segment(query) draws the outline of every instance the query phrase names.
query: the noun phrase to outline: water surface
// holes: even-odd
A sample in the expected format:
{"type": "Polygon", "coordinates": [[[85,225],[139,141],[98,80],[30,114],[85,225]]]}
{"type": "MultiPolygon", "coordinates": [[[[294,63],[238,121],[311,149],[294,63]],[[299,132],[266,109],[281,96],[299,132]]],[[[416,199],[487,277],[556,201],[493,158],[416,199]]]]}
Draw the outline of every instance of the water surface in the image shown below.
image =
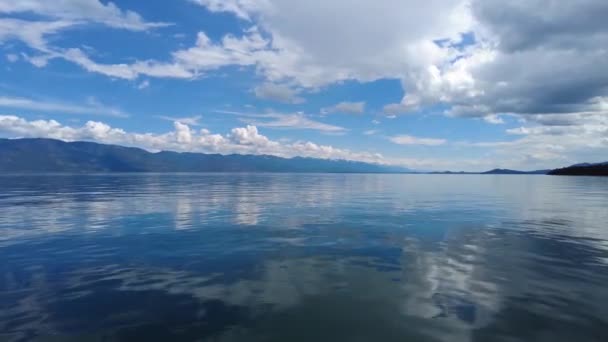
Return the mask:
{"type": "Polygon", "coordinates": [[[74,175],[0,176],[0,341],[469,341],[608,341],[608,178],[528,176],[253,174],[116,175],[74,175]]]}

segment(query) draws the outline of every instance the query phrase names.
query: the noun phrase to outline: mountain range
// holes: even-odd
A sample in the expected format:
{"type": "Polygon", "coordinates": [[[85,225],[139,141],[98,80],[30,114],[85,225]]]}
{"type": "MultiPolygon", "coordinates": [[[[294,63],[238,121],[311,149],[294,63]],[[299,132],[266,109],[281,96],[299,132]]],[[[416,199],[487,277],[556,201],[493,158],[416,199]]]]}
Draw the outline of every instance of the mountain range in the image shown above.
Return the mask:
{"type": "Polygon", "coordinates": [[[588,163],[576,164],[562,169],[550,170],[521,171],[506,169],[495,169],[484,172],[421,172],[402,167],[354,161],[297,157],[287,158],[265,155],[244,155],[234,154],[230,155],[195,153],[184,153],[165,151],[154,153],[138,148],[87,142],[65,142],[60,140],[36,138],[34,139],[0,139],[0,173],[31,173],[54,172],[79,173],[104,172],[284,172],[321,173],[422,173],[445,174],[514,174],[585,175],[608,175],[608,162],[592,164],[588,163]]]}
{"type": "Polygon", "coordinates": [[[404,173],[412,171],[405,168],[376,164],[343,160],[334,160],[298,157],[286,158],[264,155],[229,155],[194,153],[163,152],[153,153],[137,148],[86,142],[67,142],[51,139],[0,139],[0,172],[6,173],[23,172],[31,173],[50,172],[74,172],[79,173],[102,172],[313,172],[336,173],[404,173]]]}
{"type": "Polygon", "coordinates": [[[485,175],[517,175],[536,174],[543,175],[547,174],[552,170],[543,170],[525,171],[506,169],[500,169],[495,169],[483,172],[470,172],[460,171],[456,172],[452,171],[430,172],[428,173],[435,174],[443,174],[466,175],[480,175],[478,174],[485,175]]]}
{"type": "Polygon", "coordinates": [[[572,165],[564,168],[553,170],[548,173],[550,175],[570,175],[574,176],[578,175],[595,176],[608,176],[608,162],[604,162],[602,163],[585,163],[572,165]]]}

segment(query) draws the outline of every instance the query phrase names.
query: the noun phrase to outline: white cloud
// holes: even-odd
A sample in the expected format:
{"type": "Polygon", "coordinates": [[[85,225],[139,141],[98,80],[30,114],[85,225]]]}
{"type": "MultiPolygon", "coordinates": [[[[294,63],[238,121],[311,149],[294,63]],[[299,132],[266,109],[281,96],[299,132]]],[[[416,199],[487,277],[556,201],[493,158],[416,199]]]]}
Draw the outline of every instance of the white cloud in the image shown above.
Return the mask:
{"type": "Polygon", "coordinates": [[[165,62],[150,60],[136,61],[132,63],[105,64],[94,61],[85,52],[78,48],[39,50],[47,53],[29,60],[37,66],[45,66],[48,59],[61,58],[76,64],[89,72],[98,73],[110,77],[131,80],[144,76],[159,78],[180,78],[189,79],[200,76],[204,72],[214,70],[231,65],[252,66],[256,65],[256,53],[266,48],[268,43],[255,29],[250,29],[245,36],[239,38],[229,35],[224,37],[220,43],[213,43],[205,33],[199,32],[194,46],[190,48],[173,52],[171,61],[165,62]]]}
{"type": "Polygon", "coordinates": [[[39,137],[59,139],[67,141],[90,140],[102,143],[117,144],[139,147],[153,151],[167,150],[229,154],[233,153],[250,154],[264,154],[285,157],[301,156],[306,157],[355,160],[369,162],[384,162],[383,157],[379,154],[364,152],[356,152],[325,145],[321,145],[307,141],[300,141],[284,143],[272,140],[261,134],[255,126],[250,125],[232,129],[227,135],[213,134],[205,129],[195,131],[187,125],[178,121],[174,122],[174,130],[169,132],[157,134],[153,133],[135,133],[112,127],[102,122],[90,121],[80,127],[73,127],[61,124],[54,120],[37,120],[29,121],[21,117],[10,115],[0,115],[0,135],[14,138],[21,137],[39,137]]]}
{"type": "Polygon", "coordinates": [[[341,102],[331,107],[323,108],[321,111],[322,114],[338,113],[355,114],[362,114],[365,110],[365,102],[341,102]]]}
{"type": "Polygon", "coordinates": [[[101,103],[90,97],[85,105],[39,100],[29,98],[0,96],[0,107],[32,110],[44,112],[56,112],[70,114],[75,114],[102,115],[118,117],[128,117],[128,114],[119,109],[108,106],[101,103]]]}
{"type": "Polygon", "coordinates": [[[50,49],[47,45],[46,36],[58,33],[60,31],[78,24],[77,22],[60,20],[51,22],[45,21],[33,22],[19,19],[7,18],[0,18],[0,43],[4,43],[12,39],[20,40],[32,48],[42,52],[49,53],[50,49]]]}
{"type": "Polygon", "coordinates": [[[373,2],[354,2],[345,0],[323,1],[267,0],[263,1],[237,0],[218,1],[200,0],[199,4],[212,11],[232,13],[241,18],[252,22],[269,35],[266,48],[248,55],[255,61],[256,70],[271,80],[289,80],[305,87],[317,88],[345,80],[369,81],[382,78],[400,79],[406,94],[400,103],[385,106],[385,114],[394,115],[410,112],[424,106],[440,103],[458,107],[454,115],[487,117],[489,121],[498,122],[494,114],[509,113],[527,114],[568,113],[592,110],[594,97],[605,96],[608,85],[608,52],[603,48],[608,42],[608,27],[604,18],[608,9],[603,0],[590,0],[558,6],[539,0],[512,3],[496,0],[449,0],[424,2],[382,0],[373,2]],[[469,34],[473,39],[461,41],[463,32],[469,34]]]}
{"type": "Polygon", "coordinates": [[[162,116],[156,116],[160,119],[173,122],[178,122],[186,125],[193,126],[200,126],[200,120],[202,119],[202,115],[198,115],[190,117],[180,117],[164,116],[160,115],[162,116]]]}
{"type": "Polygon", "coordinates": [[[63,50],[55,50],[45,54],[32,57],[27,56],[26,59],[36,66],[41,67],[45,67],[50,59],[60,58],[69,61],[78,65],[87,71],[104,75],[109,77],[129,80],[133,80],[143,75],[151,77],[162,78],[191,78],[195,76],[194,71],[189,70],[178,64],[155,62],[157,61],[139,61],[129,64],[125,63],[113,64],[102,64],[94,61],[83,51],[77,48],[71,48],[63,50]]]}
{"type": "Polygon", "coordinates": [[[193,135],[193,133],[189,126],[182,123],[178,121],[176,121],[175,123],[174,121],[175,135],[175,139],[179,145],[180,144],[188,145],[192,143],[193,135]]]}
{"type": "Polygon", "coordinates": [[[215,1],[198,1],[210,10],[231,12],[242,18],[250,19],[272,37],[272,50],[258,56],[259,66],[267,77],[275,79],[292,79],[305,87],[317,87],[349,79],[367,81],[383,78],[401,78],[412,68],[424,67],[426,60],[436,61],[445,54],[433,41],[441,38],[459,40],[459,33],[469,31],[471,21],[464,0],[449,0],[424,2],[384,0],[373,2],[341,0],[335,0],[330,3],[320,0],[303,1],[285,0],[251,1],[241,0],[224,1],[224,6],[217,6],[215,1]]]}
{"type": "Polygon", "coordinates": [[[328,133],[343,133],[347,131],[344,127],[337,126],[328,124],[310,119],[305,114],[301,113],[284,114],[271,112],[262,114],[230,111],[217,111],[217,113],[236,115],[240,117],[242,121],[261,127],[275,128],[280,129],[292,129],[315,130],[328,133]]]}
{"type": "Polygon", "coordinates": [[[437,146],[442,145],[446,143],[446,139],[423,138],[407,135],[400,135],[394,136],[389,138],[390,141],[396,144],[403,145],[416,145],[433,146],[437,146]]]}
{"type": "Polygon", "coordinates": [[[234,14],[238,17],[245,20],[250,20],[250,16],[248,12],[257,6],[258,1],[252,0],[189,0],[192,2],[200,5],[206,7],[209,11],[216,12],[229,12],[234,14]]]}
{"type": "Polygon", "coordinates": [[[496,160],[496,165],[507,165],[511,168],[530,169],[541,169],[559,167],[585,161],[605,161],[608,150],[608,112],[583,112],[585,113],[559,114],[542,114],[522,116],[523,125],[519,127],[506,129],[506,133],[512,136],[516,140],[484,142],[464,143],[463,146],[489,149],[489,159],[496,160]]]}
{"type": "Polygon", "coordinates": [[[492,114],[483,117],[483,120],[491,124],[503,124],[505,123],[503,119],[498,115],[494,114],[492,114]]]}
{"type": "Polygon", "coordinates": [[[305,99],[299,96],[298,95],[299,91],[287,85],[283,84],[268,83],[264,83],[255,87],[253,90],[256,97],[263,99],[275,101],[283,103],[294,104],[299,104],[305,102],[305,99]]]}
{"type": "Polygon", "coordinates": [[[102,64],[94,62],[81,50],[77,48],[64,48],[49,46],[48,37],[57,34],[61,31],[88,23],[99,23],[110,27],[135,31],[144,31],[149,29],[170,25],[166,23],[145,22],[138,13],[119,9],[113,2],[103,3],[97,0],[75,0],[52,2],[41,0],[13,1],[9,0],[0,0],[0,13],[7,15],[35,14],[44,18],[37,20],[32,19],[28,20],[16,18],[0,18],[0,44],[13,39],[22,41],[32,49],[36,51],[37,55],[22,53],[24,59],[38,67],[45,67],[51,59],[60,58],[73,62],[88,71],[103,74],[107,76],[126,79],[133,79],[142,74],[157,77],[192,78],[192,73],[184,70],[178,65],[145,61],[137,62],[133,64],[102,64]]]}
{"type": "Polygon", "coordinates": [[[380,130],[373,129],[371,130],[367,130],[362,133],[365,135],[375,135],[380,132],[378,131],[380,130]]]}
{"type": "MultiPolygon", "coordinates": [[[[413,0],[381,0],[375,1],[325,0],[192,0],[210,11],[234,14],[247,29],[240,33],[213,40],[201,31],[192,45],[169,53],[167,60],[134,60],[124,55],[120,62],[100,63],[79,48],[51,46],[49,37],[65,30],[93,22],[116,28],[141,31],[164,24],[146,22],[138,15],[105,2],[89,0],[51,2],[39,0],[21,1],[0,0],[0,44],[17,39],[37,52],[20,55],[41,68],[52,59],[59,58],[75,63],[87,71],[122,79],[133,80],[143,76],[191,79],[224,67],[240,67],[254,70],[264,82],[253,91],[259,96],[289,103],[299,102],[298,93],[321,90],[325,86],[349,80],[364,82],[380,79],[400,79],[405,94],[400,102],[387,105],[383,109],[388,118],[438,104],[446,106],[448,115],[479,118],[494,124],[502,123],[504,115],[516,115],[523,121],[522,126],[507,131],[522,142],[491,146],[501,158],[515,161],[517,152],[532,162],[553,158],[586,158],[585,147],[599,155],[606,141],[604,116],[608,108],[608,23],[605,19],[608,7],[603,0],[586,0],[556,4],[540,0],[521,1],[479,0],[434,0],[421,3],[413,0]],[[542,154],[543,147],[552,152],[542,154]]],[[[249,115],[249,123],[261,127],[314,129],[326,132],[345,132],[344,128],[313,120],[308,116],[296,113],[249,115]]],[[[17,108],[37,108],[31,103],[19,102],[17,108]]]]}
{"type": "Polygon", "coordinates": [[[237,128],[233,128],[228,136],[230,140],[240,145],[263,146],[267,146],[275,143],[272,142],[266,137],[260,134],[256,126],[248,125],[245,127],[237,128]]]}
{"type": "MultiPolygon", "coordinates": [[[[48,47],[45,36],[84,22],[97,22],[112,27],[135,30],[143,30],[164,24],[146,22],[137,14],[97,0],[76,0],[53,3],[41,0],[19,1],[0,0],[0,12],[8,15],[33,13],[44,17],[46,21],[31,22],[13,18],[0,18],[0,42],[18,38],[42,54],[25,58],[38,66],[44,66],[51,58],[62,58],[77,64],[86,70],[117,78],[134,79],[143,75],[151,77],[196,78],[209,71],[229,66],[251,67],[268,83],[314,89],[348,80],[364,82],[387,78],[401,80],[405,93],[402,102],[385,106],[385,114],[392,116],[413,111],[427,105],[444,104],[452,108],[451,115],[485,117],[492,122],[498,121],[493,115],[506,113],[525,114],[572,113],[597,110],[597,98],[605,97],[608,86],[608,51],[603,48],[608,42],[605,1],[591,0],[555,6],[540,0],[513,3],[496,0],[440,0],[421,3],[413,0],[393,0],[365,1],[335,0],[328,3],[324,0],[191,0],[210,11],[232,13],[250,27],[238,35],[228,35],[214,42],[202,31],[193,46],[174,51],[168,61],[144,60],[129,63],[99,64],[78,48],[48,47]],[[586,18],[573,21],[567,18],[586,18]]],[[[284,101],[295,96],[288,88],[261,88],[256,91],[259,95],[284,101]]]]}
{"type": "MultiPolygon", "coordinates": [[[[445,38],[459,40],[459,34],[468,30],[470,23],[463,0],[434,1],[413,5],[407,1],[383,0],[379,3],[360,2],[356,7],[346,0],[333,1],[329,6],[322,0],[305,1],[277,0],[262,1],[242,0],[234,1],[200,0],[196,2],[210,10],[234,13],[240,18],[250,20],[252,26],[239,37],[227,35],[218,43],[212,42],[204,32],[199,32],[195,46],[173,52],[169,62],[143,61],[123,66],[112,64],[105,66],[79,55],[75,50],[66,55],[62,49],[54,49],[58,57],[66,58],[89,71],[130,79],[142,73],[154,77],[178,77],[166,71],[155,76],[148,72],[134,70],[142,63],[157,68],[167,68],[183,77],[196,77],[202,71],[211,70],[226,66],[252,66],[270,82],[285,81],[308,88],[315,88],[345,80],[369,81],[382,78],[402,78],[412,68],[419,69],[427,64],[426,60],[437,61],[447,58],[447,54],[432,41],[445,38]],[[309,25],[313,14],[315,25],[309,25]]],[[[5,13],[17,13],[30,10],[43,15],[51,15],[60,20],[71,22],[83,20],[100,22],[108,26],[135,29],[150,27],[156,24],[145,24],[137,14],[121,10],[110,4],[104,5],[93,0],[73,1],[80,6],[54,6],[42,1],[31,1],[26,5],[12,6],[5,0],[5,13]]]]}
{"type": "Polygon", "coordinates": [[[222,38],[221,42],[215,43],[203,32],[198,33],[195,45],[190,48],[173,52],[174,61],[176,64],[184,66],[189,70],[202,71],[217,69],[221,67],[233,65],[244,66],[254,66],[258,58],[257,54],[265,51],[268,47],[269,42],[261,36],[258,30],[254,27],[249,30],[241,37],[236,37],[232,35],[227,35],[222,38]]]}
{"type": "Polygon", "coordinates": [[[144,21],[140,15],[132,11],[122,10],[113,3],[109,2],[103,3],[97,0],[64,0],[58,1],[36,0],[0,0],[0,13],[7,14],[34,14],[53,19],[57,19],[71,21],[84,21],[100,23],[112,27],[137,31],[141,31],[157,27],[167,26],[167,23],[152,23],[144,21]]]}
{"type": "MultiPolygon", "coordinates": [[[[85,125],[78,127],[64,125],[54,120],[27,120],[18,116],[0,115],[0,136],[13,137],[45,137],[70,141],[81,140],[92,140],[97,142],[141,147],[152,151],[169,150],[228,154],[233,153],[256,154],[265,154],[285,157],[302,156],[309,157],[356,160],[406,166],[412,168],[425,169],[478,171],[494,168],[498,166],[519,169],[541,169],[559,167],[583,161],[604,161],[608,147],[608,113],[594,114],[581,113],[576,115],[588,116],[586,122],[567,126],[545,126],[532,123],[511,133],[518,133],[517,140],[467,143],[459,142],[452,143],[453,147],[463,146],[487,150],[483,158],[464,158],[456,156],[441,158],[412,158],[402,154],[398,157],[388,157],[368,152],[360,152],[304,141],[272,140],[260,133],[257,127],[251,125],[235,128],[225,135],[213,134],[205,129],[195,130],[189,125],[174,121],[174,130],[164,133],[135,133],[112,127],[102,122],[89,121],[85,125]]],[[[390,137],[397,144],[436,146],[447,144],[447,140],[406,136],[390,137]]]]}
{"type": "Polygon", "coordinates": [[[267,114],[266,117],[273,119],[269,121],[261,121],[257,120],[251,122],[261,127],[263,127],[293,129],[304,129],[321,131],[326,132],[346,132],[345,128],[338,126],[327,124],[309,119],[303,114],[297,113],[293,114],[267,114]]]}

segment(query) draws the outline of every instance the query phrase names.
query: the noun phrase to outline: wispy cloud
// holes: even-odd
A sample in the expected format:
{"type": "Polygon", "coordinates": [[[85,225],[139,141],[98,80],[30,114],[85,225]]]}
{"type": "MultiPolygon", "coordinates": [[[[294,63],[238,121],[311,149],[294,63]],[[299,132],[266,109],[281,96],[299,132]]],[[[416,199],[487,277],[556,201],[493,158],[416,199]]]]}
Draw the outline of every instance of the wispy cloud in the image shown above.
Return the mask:
{"type": "Polygon", "coordinates": [[[343,127],[328,124],[310,119],[305,114],[301,113],[284,114],[278,113],[251,113],[231,111],[215,111],[218,113],[230,114],[239,116],[244,122],[261,127],[284,129],[291,129],[314,130],[330,133],[343,133],[347,131],[347,129],[343,127]]]}
{"type": "Polygon", "coordinates": [[[177,122],[188,125],[195,126],[199,126],[200,124],[200,120],[202,119],[202,115],[198,115],[190,117],[176,117],[160,115],[156,117],[163,120],[174,122],[177,122]]]}
{"type": "Polygon", "coordinates": [[[428,138],[424,138],[407,135],[400,135],[396,136],[389,137],[389,140],[396,144],[403,145],[414,145],[433,146],[437,146],[445,144],[448,141],[444,139],[428,138]]]}
{"type": "Polygon", "coordinates": [[[135,31],[143,31],[154,28],[172,25],[170,23],[156,22],[147,22],[136,12],[121,9],[112,2],[103,3],[103,2],[96,0],[49,1],[45,0],[30,0],[26,1],[0,0],[0,13],[11,14],[33,13],[45,17],[64,20],[90,22],[99,23],[110,27],[135,31]]]}
{"type": "Polygon", "coordinates": [[[342,102],[330,107],[322,108],[321,111],[322,114],[340,113],[347,114],[361,114],[365,111],[365,107],[366,103],[364,102],[342,102]]]}
{"type": "Polygon", "coordinates": [[[45,112],[56,112],[69,114],[98,115],[121,117],[128,117],[129,115],[121,110],[103,104],[92,98],[89,99],[86,104],[76,104],[61,102],[39,100],[35,100],[30,98],[0,96],[0,107],[19,109],[24,109],[45,112]]]}

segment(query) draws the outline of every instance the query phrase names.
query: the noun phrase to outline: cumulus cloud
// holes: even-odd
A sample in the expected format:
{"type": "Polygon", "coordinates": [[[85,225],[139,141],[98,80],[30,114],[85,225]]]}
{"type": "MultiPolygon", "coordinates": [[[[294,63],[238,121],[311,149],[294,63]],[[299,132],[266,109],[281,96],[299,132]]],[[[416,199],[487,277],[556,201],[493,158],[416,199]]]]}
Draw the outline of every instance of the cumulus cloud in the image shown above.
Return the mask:
{"type": "MultiPolygon", "coordinates": [[[[555,158],[569,159],[605,155],[606,127],[605,118],[608,111],[608,23],[608,4],[601,0],[583,0],[565,3],[540,0],[520,1],[478,0],[396,1],[392,0],[364,1],[336,0],[329,2],[321,0],[190,0],[212,12],[230,13],[240,20],[243,31],[215,39],[200,31],[192,43],[169,53],[164,60],[136,60],[124,57],[121,62],[100,62],[80,48],[52,44],[66,44],[66,40],[49,40],[50,36],[92,22],[115,28],[142,31],[165,24],[147,22],[139,15],[106,2],[91,0],[60,1],[51,5],[47,0],[17,1],[0,0],[0,44],[19,39],[32,50],[19,56],[39,67],[44,67],[53,59],[64,59],[90,72],[127,80],[148,77],[192,79],[225,67],[247,68],[256,72],[262,83],[252,91],[259,97],[290,104],[301,101],[299,93],[322,90],[325,86],[351,80],[366,82],[381,79],[399,79],[405,94],[400,102],[386,105],[382,110],[388,119],[436,104],[446,108],[446,115],[481,119],[499,125],[507,113],[522,120],[522,126],[507,131],[515,140],[477,147],[493,149],[497,158],[514,161],[517,154],[533,162],[555,158]]],[[[245,115],[243,120],[256,127],[301,128],[338,133],[346,129],[313,120],[302,113],[282,114],[245,115]]],[[[21,101],[18,108],[35,109],[32,104],[21,101]]]]}
{"type": "Polygon", "coordinates": [[[603,48],[608,42],[607,6],[603,0],[588,0],[568,4],[550,3],[540,0],[508,2],[493,0],[452,1],[448,0],[419,3],[386,0],[367,4],[341,0],[333,2],[280,0],[255,1],[237,0],[221,1],[200,0],[196,2],[212,11],[232,13],[242,19],[253,22],[270,35],[266,49],[250,54],[258,71],[270,79],[288,79],[307,87],[319,87],[349,79],[368,81],[383,78],[401,79],[405,93],[401,103],[388,105],[383,109],[388,116],[406,113],[424,106],[440,103],[455,107],[452,115],[481,117],[497,123],[496,115],[503,113],[532,114],[555,113],[572,113],[592,110],[597,107],[597,97],[605,97],[608,84],[608,52],[603,48]]]}
{"type": "Polygon", "coordinates": [[[374,2],[337,0],[330,3],[320,0],[304,1],[282,0],[254,1],[230,0],[222,7],[214,5],[214,1],[198,1],[209,10],[231,12],[242,18],[253,18],[256,24],[272,36],[272,47],[277,56],[260,56],[259,63],[270,77],[293,78],[302,85],[316,87],[348,79],[367,81],[382,78],[400,78],[409,67],[416,68],[423,65],[423,60],[439,58],[442,52],[432,41],[438,39],[459,39],[459,33],[469,30],[471,23],[465,1],[451,0],[424,2],[383,0],[374,2]]]}
{"type": "Polygon", "coordinates": [[[437,146],[442,145],[446,143],[446,139],[425,138],[417,137],[409,135],[396,135],[398,136],[393,136],[388,139],[395,144],[404,145],[414,145],[433,146],[437,146]]]}
{"type": "Polygon", "coordinates": [[[321,111],[322,114],[340,113],[351,114],[362,114],[365,110],[365,102],[341,102],[331,107],[323,108],[321,111]]]}
{"type": "Polygon", "coordinates": [[[570,117],[572,124],[556,125],[550,120],[526,117],[525,125],[507,130],[514,140],[469,143],[465,142],[448,143],[445,139],[426,138],[404,135],[389,137],[395,144],[410,145],[435,146],[445,145],[452,148],[461,146],[484,149],[484,158],[464,158],[460,156],[441,158],[412,158],[402,154],[398,157],[338,148],[306,141],[273,140],[261,134],[255,125],[234,128],[226,134],[215,134],[206,129],[195,130],[189,125],[175,120],[173,130],[165,133],[146,133],[128,132],[102,122],[92,121],[77,127],[62,124],[54,120],[29,120],[13,115],[0,115],[0,136],[13,138],[22,137],[44,137],[70,141],[85,140],[139,147],[153,151],[166,150],[215,153],[265,154],[286,157],[300,156],[322,158],[355,160],[405,166],[422,169],[481,171],[499,166],[523,169],[536,169],[558,167],[584,161],[596,162],[604,161],[608,147],[608,113],[557,114],[570,117]],[[580,116],[586,117],[581,121],[580,116]]]}
{"type": "Polygon", "coordinates": [[[227,135],[213,134],[206,129],[194,130],[188,125],[178,121],[174,121],[174,130],[169,132],[157,134],[128,132],[122,129],[112,127],[103,122],[89,121],[84,126],[76,127],[64,125],[54,120],[29,120],[13,115],[0,115],[0,135],[13,138],[24,137],[39,137],[59,139],[67,141],[88,140],[104,143],[141,147],[152,151],[167,150],[230,154],[230,153],[274,155],[284,157],[293,157],[298,156],[331,159],[342,159],[381,163],[385,161],[381,155],[367,152],[358,152],[326,145],[322,145],[307,141],[285,142],[274,141],[261,134],[256,126],[250,125],[234,128],[227,135]]]}
{"type": "Polygon", "coordinates": [[[167,61],[144,60],[127,63],[101,64],[77,48],[48,47],[45,36],[87,21],[123,29],[142,30],[164,24],[146,22],[137,14],[97,0],[63,1],[52,5],[44,1],[13,1],[1,0],[0,12],[9,15],[34,13],[53,20],[31,22],[15,18],[0,19],[0,42],[18,38],[42,54],[26,58],[37,66],[44,66],[51,58],[62,58],[78,65],[88,71],[130,80],[141,76],[183,78],[199,77],[209,71],[229,66],[251,67],[267,81],[253,91],[260,97],[290,103],[301,101],[293,87],[314,89],[348,80],[364,82],[387,78],[401,80],[405,94],[401,102],[385,106],[384,113],[391,116],[409,112],[429,105],[442,104],[452,108],[450,115],[486,118],[497,123],[496,115],[507,113],[526,115],[599,111],[599,104],[605,103],[608,86],[608,51],[604,48],[608,43],[608,6],[602,0],[585,0],[564,4],[538,0],[507,2],[496,0],[442,0],[425,2],[382,0],[372,2],[341,0],[328,1],[264,0],[190,0],[210,11],[231,13],[250,27],[237,35],[229,34],[215,42],[205,32],[199,32],[193,46],[173,51],[167,61]]]}
{"type": "Polygon", "coordinates": [[[298,95],[299,91],[287,85],[283,84],[268,83],[264,83],[255,87],[253,90],[256,97],[263,99],[270,100],[283,103],[294,104],[299,104],[305,102],[305,99],[299,96],[298,95]]]}
{"type": "Polygon", "coordinates": [[[259,133],[257,127],[250,125],[245,126],[247,127],[236,128],[232,129],[229,135],[229,139],[234,142],[241,145],[262,146],[267,146],[271,143],[269,139],[259,133]]]}
{"type": "Polygon", "coordinates": [[[604,47],[608,42],[608,25],[603,18],[608,14],[608,4],[599,0],[587,0],[565,4],[538,0],[509,2],[494,0],[487,1],[472,0],[471,10],[477,24],[473,31],[476,43],[460,51],[458,61],[429,69],[420,81],[413,83],[405,83],[405,89],[410,91],[403,100],[419,99],[421,104],[442,102],[456,107],[454,114],[462,116],[484,116],[503,113],[529,114],[572,113],[587,111],[599,111],[598,104],[606,94],[608,83],[608,52],[604,47]]]}
{"type": "MultiPolygon", "coordinates": [[[[204,32],[200,32],[193,47],[172,52],[172,61],[163,62],[147,61],[138,62],[157,68],[169,68],[184,77],[184,69],[191,73],[187,77],[197,77],[200,71],[235,65],[253,67],[269,81],[289,81],[304,87],[315,88],[349,79],[367,81],[383,78],[399,78],[407,72],[409,67],[419,68],[427,57],[436,60],[446,54],[432,41],[439,39],[459,39],[459,33],[467,30],[470,24],[463,0],[448,0],[427,2],[422,5],[408,1],[383,0],[379,3],[360,2],[354,7],[350,1],[342,0],[334,1],[329,5],[320,0],[304,1],[271,0],[267,1],[232,1],[200,0],[195,2],[214,12],[228,12],[251,22],[251,27],[240,36],[227,35],[218,42],[212,42],[204,32]],[[266,39],[260,33],[260,29],[265,33],[266,39]]],[[[114,5],[103,5],[94,0],[79,0],[79,6],[52,6],[39,1],[34,1],[11,8],[9,1],[5,3],[5,13],[18,13],[31,10],[41,14],[53,15],[59,20],[74,22],[84,18],[111,26],[135,29],[146,26],[137,14],[120,10],[114,5]]],[[[65,58],[91,71],[129,79],[144,72],[135,70],[116,72],[109,68],[84,58],[73,51],[68,56],[57,50],[57,57],[65,58]]],[[[165,73],[156,75],[144,74],[154,77],[173,77],[165,73]]],[[[142,66],[135,63],[125,66],[131,69],[142,66]]]]}

